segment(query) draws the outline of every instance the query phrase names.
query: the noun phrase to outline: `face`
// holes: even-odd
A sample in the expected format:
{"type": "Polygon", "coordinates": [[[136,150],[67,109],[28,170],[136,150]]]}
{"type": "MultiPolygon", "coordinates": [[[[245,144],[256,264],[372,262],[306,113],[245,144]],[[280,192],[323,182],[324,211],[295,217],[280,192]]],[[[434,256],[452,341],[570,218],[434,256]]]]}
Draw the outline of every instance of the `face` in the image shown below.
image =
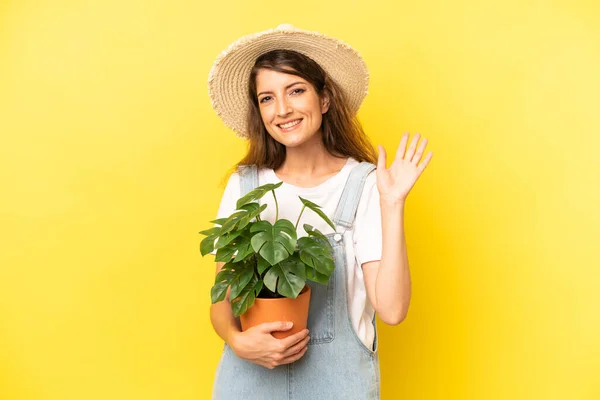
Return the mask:
{"type": "Polygon", "coordinates": [[[310,83],[298,76],[265,69],[261,69],[256,76],[256,86],[258,97],[258,105],[263,123],[271,136],[277,141],[288,147],[294,147],[320,140],[322,116],[328,110],[329,104],[327,97],[320,98],[315,89],[310,83]]]}

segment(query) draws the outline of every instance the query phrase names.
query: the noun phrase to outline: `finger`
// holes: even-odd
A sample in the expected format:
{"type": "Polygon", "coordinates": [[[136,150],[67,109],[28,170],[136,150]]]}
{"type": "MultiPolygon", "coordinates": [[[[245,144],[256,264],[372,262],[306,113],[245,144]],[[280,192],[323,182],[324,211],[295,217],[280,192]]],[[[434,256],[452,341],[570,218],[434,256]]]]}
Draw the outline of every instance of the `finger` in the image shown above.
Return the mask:
{"type": "Polygon", "coordinates": [[[404,157],[406,149],[406,145],[408,140],[409,134],[409,132],[405,132],[402,137],[396,153],[396,160],[400,160],[404,159],[404,157]]]}
{"type": "Polygon", "coordinates": [[[303,330],[294,334],[282,339],[279,339],[281,343],[286,349],[292,346],[297,343],[303,339],[307,336],[309,332],[307,328],[303,330]]]}
{"type": "Polygon", "coordinates": [[[429,152],[426,156],[425,158],[418,167],[418,169],[422,172],[427,166],[432,158],[433,154],[432,152],[429,152]]]}
{"type": "Polygon", "coordinates": [[[289,364],[294,362],[301,358],[306,352],[308,347],[305,347],[302,349],[297,353],[288,357],[283,359],[280,363],[280,365],[289,364]]]}
{"type": "Polygon", "coordinates": [[[263,323],[257,326],[257,328],[266,333],[270,333],[274,331],[286,331],[292,328],[293,327],[293,323],[292,322],[282,321],[277,321],[273,322],[269,322],[263,323]]]}
{"type": "Polygon", "coordinates": [[[411,161],[414,164],[418,164],[419,160],[420,161],[428,141],[427,138],[423,138],[418,148],[411,161]]]}
{"type": "Polygon", "coordinates": [[[377,169],[382,170],[386,168],[387,162],[387,155],[385,149],[382,145],[378,145],[379,154],[378,157],[377,169]]]}
{"type": "Polygon", "coordinates": [[[414,157],[416,147],[420,137],[420,133],[416,133],[411,140],[411,142],[405,156],[405,160],[410,161],[412,161],[413,155],[414,157]]]}
{"type": "Polygon", "coordinates": [[[283,354],[283,358],[286,358],[298,353],[301,350],[305,347],[306,347],[310,338],[309,335],[302,340],[286,350],[283,354]]]}

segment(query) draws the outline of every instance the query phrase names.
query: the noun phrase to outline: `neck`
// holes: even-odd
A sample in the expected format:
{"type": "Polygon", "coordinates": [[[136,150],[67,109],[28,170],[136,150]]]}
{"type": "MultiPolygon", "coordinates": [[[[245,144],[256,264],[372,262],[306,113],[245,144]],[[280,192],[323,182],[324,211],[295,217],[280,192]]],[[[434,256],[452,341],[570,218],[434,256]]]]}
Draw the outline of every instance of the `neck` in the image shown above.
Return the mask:
{"type": "Polygon", "coordinates": [[[347,161],[347,157],[336,157],[330,154],[324,147],[321,141],[320,137],[310,143],[305,143],[300,146],[290,147],[286,148],[286,157],[282,165],[275,172],[278,178],[286,183],[300,187],[313,187],[317,186],[341,170],[347,161]]]}
{"type": "Polygon", "coordinates": [[[282,165],[278,168],[278,172],[288,175],[299,175],[307,177],[314,175],[318,175],[324,171],[331,168],[331,164],[340,159],[330,154],[325,148],[322,143],[321,135],[314,135],[310,141],[298,146],[286,148],[286,156],[282,165]]]}

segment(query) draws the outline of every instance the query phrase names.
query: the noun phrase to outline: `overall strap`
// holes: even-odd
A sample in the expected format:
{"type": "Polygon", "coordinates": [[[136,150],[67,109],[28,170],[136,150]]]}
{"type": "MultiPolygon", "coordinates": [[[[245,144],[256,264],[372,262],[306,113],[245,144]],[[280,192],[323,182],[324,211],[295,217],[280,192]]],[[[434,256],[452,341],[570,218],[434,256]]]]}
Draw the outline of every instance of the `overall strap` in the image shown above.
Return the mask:
{"type": "MultiPolygon", "coordinates": [[[[347,229],[351,229],[354,221],[360,199],[366,179],[369,173],[373,171],[376,167],[374,164],[367,162],[361,162],[352,169],[350,173],[342,193],[333,218],[333,221],[336,226],[341,226],[347,229]]],[[[343,233],[343,232],[338,229],[338,233],[343,233]]]]}
{"type": "Polygon", "coordinates": [[[245,165],[238,168],[238,172],[240,180],[240,197],[244,196],[249,192],[258,187],[258,171],[256,165],[245,165]]]}

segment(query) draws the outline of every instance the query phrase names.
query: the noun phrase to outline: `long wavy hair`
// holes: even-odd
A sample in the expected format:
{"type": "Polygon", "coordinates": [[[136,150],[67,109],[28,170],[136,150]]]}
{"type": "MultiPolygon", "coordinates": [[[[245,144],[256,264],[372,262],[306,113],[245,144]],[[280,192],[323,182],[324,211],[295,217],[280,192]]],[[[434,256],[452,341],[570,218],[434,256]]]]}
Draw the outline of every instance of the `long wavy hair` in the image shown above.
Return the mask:
{"type": "Polygon", "coordinates": [[[248,149],[246,155],[234,166],[230,172],[235,171],[239,165],[253,165],[275,169],[279,168],[285,160],[286,154],[286,147],[272,138],[264,125],[260,113],[256,88],[256,77],[261,68],[298,76],[310,83],[315,89],[320,98],[324,95],[329,96],[329,110],[323,115],[321,128],[322,134],[322,142],[326,150],[335,157],[352,157],[360,162],[367,161],[376,164],[377,156],[374,148],[357,118],[349,109],[343,91],[315,61],[300,53],[289,50],[273,50],[258,57],[251,71],[249,82],[249,109],[247,117],[248,135],[248,149]]]}

